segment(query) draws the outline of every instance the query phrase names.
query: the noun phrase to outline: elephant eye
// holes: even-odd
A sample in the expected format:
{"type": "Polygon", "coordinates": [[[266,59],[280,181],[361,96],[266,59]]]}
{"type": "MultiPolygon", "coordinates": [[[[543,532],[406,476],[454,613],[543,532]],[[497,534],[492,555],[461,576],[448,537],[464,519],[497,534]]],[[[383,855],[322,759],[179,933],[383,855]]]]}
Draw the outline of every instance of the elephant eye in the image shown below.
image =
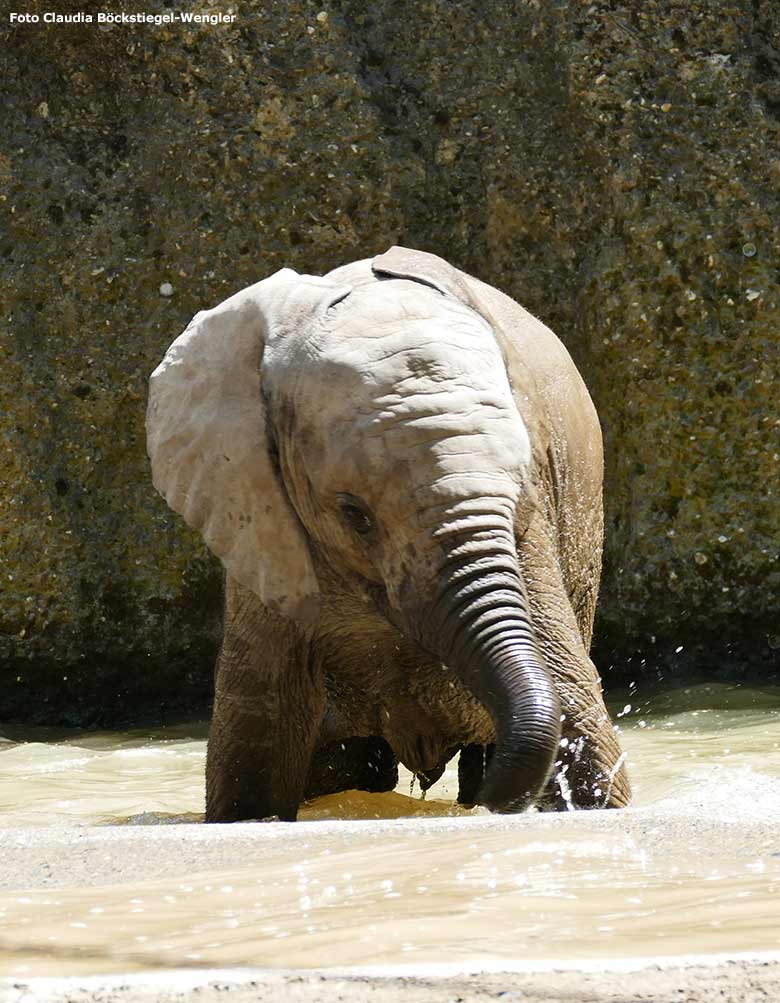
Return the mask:
{"type": "Polygon", "coordinates": [[[365,536],[371,533],[374,527],[373,520],[363,504],[351,496],[340,496],[339,501],[341,515],[343,520],[351,530],[360,535],[365,536]]]}

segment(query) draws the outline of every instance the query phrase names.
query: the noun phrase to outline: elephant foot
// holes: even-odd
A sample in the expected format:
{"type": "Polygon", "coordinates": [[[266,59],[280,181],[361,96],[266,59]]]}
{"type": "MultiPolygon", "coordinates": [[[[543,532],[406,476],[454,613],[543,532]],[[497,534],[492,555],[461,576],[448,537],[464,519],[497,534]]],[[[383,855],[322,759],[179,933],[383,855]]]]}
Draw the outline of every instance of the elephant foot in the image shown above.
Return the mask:
{"type": "Polygon", "coordinates": [[[305,787],[304,796],[305,800],[353,789],[371,792],[386,792],[394,789],[398,782],[398,769],[396,759],[391,748],[382,737],[352,737],[333,741],[319,747],[313,755],[305,787]]]}

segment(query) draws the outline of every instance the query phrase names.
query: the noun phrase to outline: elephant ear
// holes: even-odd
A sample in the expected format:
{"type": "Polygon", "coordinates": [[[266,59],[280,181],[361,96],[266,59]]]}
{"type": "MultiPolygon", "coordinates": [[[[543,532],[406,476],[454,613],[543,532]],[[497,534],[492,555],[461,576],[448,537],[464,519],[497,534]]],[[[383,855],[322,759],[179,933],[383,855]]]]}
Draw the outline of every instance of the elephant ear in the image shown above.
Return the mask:
{"type": "Polygon", "coordinates": [[[271,454],[261,382],[261,364],[267,346],[297,332],[349,291],[319,279],[285,269],[238,293],[215,308],[196,315],[151,376],[147,420],[147,444],[155,487],[177,513],[201,533],[210,550],[221,559],[229,575],[257,595],[270,610],[305,623],[317,617],[319,592],[304,530],[288,499],[271,454]]]}

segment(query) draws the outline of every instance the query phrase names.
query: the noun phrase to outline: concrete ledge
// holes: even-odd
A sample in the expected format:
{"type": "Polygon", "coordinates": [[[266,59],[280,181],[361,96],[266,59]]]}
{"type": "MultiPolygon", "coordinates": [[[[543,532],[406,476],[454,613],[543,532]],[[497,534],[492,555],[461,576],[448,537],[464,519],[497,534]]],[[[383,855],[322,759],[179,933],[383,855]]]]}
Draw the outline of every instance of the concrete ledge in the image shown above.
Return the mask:
{"type": "Polygon", "coordinates": [[[780,1000],[780,951],[774,957],[629,959],[598,971],[573,967],[521,972],[464,973],[435,976],[383,975],[255,970],[177,970],[112,977],[58,979],[0,980],[0,1003],[32,1003],[39,1000],[48,1003],[183,1003],[186,999],[207,1003],[228,998],[236,1003],[348,1003],[396,1003],[480,1003],[487,1000],[502,1003],[712,1003],[751,1003],[780,1000]]]}

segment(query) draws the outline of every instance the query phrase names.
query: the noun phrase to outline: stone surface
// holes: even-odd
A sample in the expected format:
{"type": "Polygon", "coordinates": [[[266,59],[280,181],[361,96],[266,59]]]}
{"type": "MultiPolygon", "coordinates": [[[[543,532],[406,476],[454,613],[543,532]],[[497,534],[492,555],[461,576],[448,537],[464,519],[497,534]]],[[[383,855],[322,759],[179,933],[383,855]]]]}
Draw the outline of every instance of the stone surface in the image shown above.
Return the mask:
{"type": "Polygon", "coordinates": [[[406,1003],[667,1003],[681,999],[688,1003],[751,1003],[776,997],[780,991],[780,963],[776,960],[717,960],[704,964],[692,958],[673,962],[600,971],[553,970],[536,973],[494,973],[446,976],[438,978],[399,976],[310,975],[299,970],[278,975],[267,970],[217,971],[178,970],[170,972],[92,979],[20,979],[0,981],[0,1003],[20,1003],[43,996],[51,1003],[187,1003],[195,997],[201,1003],[271,1003],[283,997],[286,1003],[396,1003],[400,998],[406,1003]]]}
{"type": "MultiPolygon", "coordinates": [[[[194,312],[284,265],[315,273],[400,243],[428,249],[505,290],[551,325],[569,346],[585,375],[602,417],[607,445],[607,546],[597,657],[614,678],[719,671],[770,673],[779,667],[780,420],[777,403],[780,309],[780,11],[773,0],[630,0],[421,3],[411,18],[405,4],[336,1],[325,8],[295,0],[244,0],[232,26],[97,26],[93,24],[1,26],[0,189],[3,322],[0,343],[0,718],[92,723],[173,714],[206,703],[219,629],[219,568],[152,490],[142,434],[147,375],[194,312]]],[[[82,5],[62,0],[59,11],[78,11],[82,5]]]]}

